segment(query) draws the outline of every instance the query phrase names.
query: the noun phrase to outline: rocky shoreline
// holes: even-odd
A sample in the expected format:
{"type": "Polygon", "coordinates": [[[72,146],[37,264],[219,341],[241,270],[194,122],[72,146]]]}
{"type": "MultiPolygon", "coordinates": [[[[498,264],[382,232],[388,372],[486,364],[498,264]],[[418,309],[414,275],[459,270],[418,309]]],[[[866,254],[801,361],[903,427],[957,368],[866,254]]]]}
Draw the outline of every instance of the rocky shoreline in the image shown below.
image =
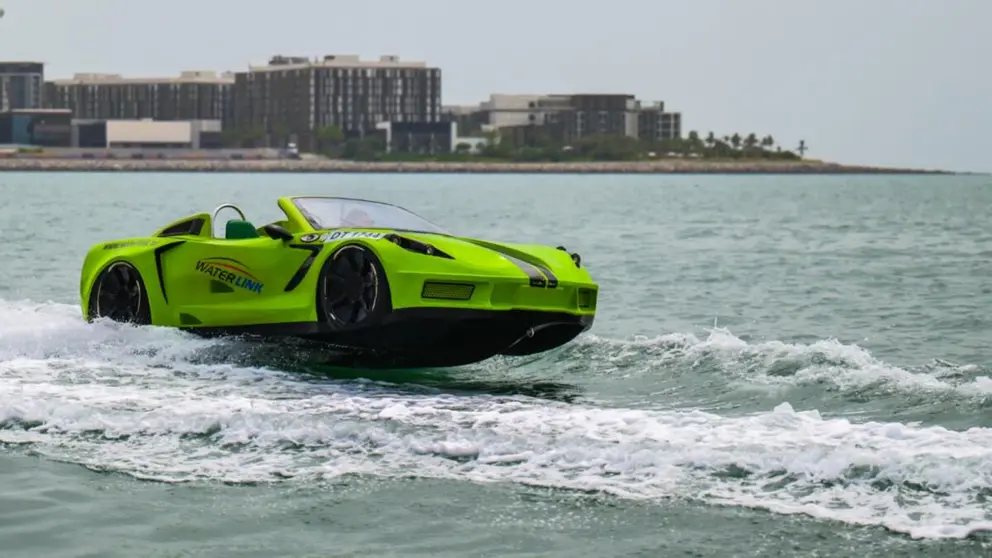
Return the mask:
{"type": "Polygon", "coordinates": [[[673,160],[642,162],[497,163],[489,162],[363,162],[329,159],[265,159],[261,160],[199,159],[137,159],[19,158],[0,158],[0,172],[165,172],[292,173],[578,173],[691,174],[954,174],[944,171],[886,168],[844,165],[812,161],[729,161],[673,160]]]}

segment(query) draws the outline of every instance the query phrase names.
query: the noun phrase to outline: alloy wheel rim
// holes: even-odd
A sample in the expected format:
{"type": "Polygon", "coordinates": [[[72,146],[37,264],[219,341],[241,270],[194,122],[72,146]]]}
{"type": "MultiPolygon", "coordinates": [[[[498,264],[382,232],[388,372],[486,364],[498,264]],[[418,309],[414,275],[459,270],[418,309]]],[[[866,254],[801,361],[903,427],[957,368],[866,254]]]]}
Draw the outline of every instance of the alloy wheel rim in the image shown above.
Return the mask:
{"type": "Polygon", "coordinates": [[[325,311],[332,320],[345,324],[357,324],[367,319],[372,313],[376,306],[378,291],[378,276],[376,268],[364,249],[357,246],[349,246],[341,249],[334,256],[323,286],[323,299],[325,303],[325,311]]]}
{"type": "Polygon", "coordinates": [[[115,263],[108,268],[99,285],[96,300],[96,316],[101,317],[106,317],[118,322],[137,322],[140,314],[143,299],[142,290],[136,270],[130,265],[123,263],[115,263]]]}

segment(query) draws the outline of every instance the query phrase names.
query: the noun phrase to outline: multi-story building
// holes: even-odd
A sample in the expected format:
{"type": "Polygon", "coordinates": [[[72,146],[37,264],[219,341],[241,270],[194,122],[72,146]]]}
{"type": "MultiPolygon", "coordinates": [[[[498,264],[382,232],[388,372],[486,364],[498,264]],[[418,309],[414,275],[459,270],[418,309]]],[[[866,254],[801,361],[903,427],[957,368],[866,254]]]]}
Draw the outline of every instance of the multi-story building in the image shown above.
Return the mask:
{"type": "Polygon", "coordinates": [[[658,139],[666,140],[680,138],[682,137],[681,112],[666,112],[661,114],[661,133],[658,139]]]}
{"type": "Polygon", "coordinates": [[[155,150],[158,157],[165,151],[180,149],[208,149],[221,147],[221,138],[220,121],[143,120],[120,119],[116,120],[77,120],[73,122],[70,139],[72,147],[90,148],[155,150]]]}
{"type": "Polygon", "coordinates": [[[528,125],[542,122],[543,117],[539,105],[546,96],[531,94],[493,94],[488,101],[483,102],[480,106],[481,110],[489,115],[489,124],[497,128],[528,125]]]}
{"type": "Polygon", "coordinates": [[[443,119],[458,122],[460,127],[476,129],[486,125],[499,129],[511,127],[544,124],[547,116],[557,112],[571,109],[570,97],[562,95],[515,94],[491,94],[489,100],[473,106],[444,106],[443,119]]]}
{"type": "Polygon", "coordinates": [[[555,119],[562,130],[561,133],[565,142],[593,135],[616,135],[637,136],[637,113],[640,107],[634,95],[624,94],[578,94],[568,96],[568,110],[558,111],[555,119]]]}
{"type": "Polygon", "coordinates": [[[0,63],[0,111],[39,109],[43,107],[43,96],[44,64],[39,62],[9,61],[0,63]]]}
{"type": "Polygon", "coordinates": [[[274,56],[266,66],[252,67],[235,75],[233,127],[251,134],[262,132],[268,145],[278,146],[295,139],[301,149],[319,149],[320,130],[336,125],[348,137],[376,133],[377,124],[390,121],[428,123],[441,121],[441,70],[421,62],[402,61],[396,56],[383,56],[377,61],[363,61],[353,55],[328,55],[313,61],[304,57],[274,56]]]}
{"type": "Polygon", "coordinates": [[[660,102],[652,106],[642,108],[637,115],[638,138],[659,141],[672,139],[681,137],[681,112],[664,112],[664,103],[660,102]]]}
{"type": "Polygon", "coordinates": [[[681,114],[664,112],[664,103],[658,103],[645,107],[631,94],[585,94],[515,95],[495,94],[471,111],[465,107],[449,107],[445,112],[445,118],[463,125],[471,125],[473,130],[486,124],[501,131],[501,136],[512,137],[516,141],[531,144],[544,138],[560,143],[566,143],[594,135],[621,135],[651,140],[670,139],[681,136],[681,114]]]}
{"type": "Polygon", "coordinates": [[[457,133],[460,135],[482,134],[485,128],[489,126],[490,120],[489,112],[476,105],[453,105],[449,106],[443,106],[440,120],[444,122],[452,122],[456,123],[457,133]]]}
{"type": "Polygon", "coordinates": [[[230,74],[219,74],[209,71],[185,71],[177,77],[165,78],[126,78],[116,74],[77,74],[72,78],[45,82],[45,108],[71,109],[75,118],[86,120],[126,120],[147,119],[173,121],[194,121],[203,120],[228,122],[231,118],[233,106],[230,98],[235,78],[230,74]]]}

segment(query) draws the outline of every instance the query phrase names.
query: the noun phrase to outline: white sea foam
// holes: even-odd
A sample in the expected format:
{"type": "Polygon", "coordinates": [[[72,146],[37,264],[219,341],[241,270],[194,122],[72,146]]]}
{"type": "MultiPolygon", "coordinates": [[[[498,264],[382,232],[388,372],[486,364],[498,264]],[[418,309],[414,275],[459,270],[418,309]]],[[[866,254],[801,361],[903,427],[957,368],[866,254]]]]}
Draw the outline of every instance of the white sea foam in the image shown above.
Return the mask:
{"type": "Polygon", "coordinates": [[[506,482],[610,493],[622,498],[657,500],[675,498],[809,515],[853,524],[880,525],[918,537],[962,537],[973,531],[992,528],[992,518],[984,501],[992,491],[992,429],[955,431],[937,427],[825,418],[815,411],[797,412],[787,403],[751,416],[726,417],[704,412],[609,409],[524,398],[483,395],[421,395],[355,383],[309,383],[276,371],[222,364],[197,364],[200,352],[226,342],[195,339],[173,331],[81,322],[76,308],[56,305],[33,306],[0,301],[0,443],[33,443],[35,451],[52,458],[162,481],[305,482],[352,473],[392,476],[416,475],[479,482],[506,482]]]}
{"type": "Polygon", "coordinates": [[[752,384],[774,386],[812,384],[827,382],[843,390],[852,390],[883,384],[896,391],[948,393],[987,400],[992,396],[992,379],[985,375],[958,381],[960,376],[974,373],[978,367],[974,364],[955,365],[941,361],[930,371],[910,371],[881,361],[856,344],[845,344],[835,339],[820,340],[810,344],[800,344],[771,341],[748,343],[725,329],[713,328],[704,340],[692,334],[671,334],[653,337],[639,337],[627,341],[610,340],[594,335],[585,336],[580,342],[597,346],[609,345],[612,349],[600,358],[607,369],[628,368],[631,361],[637,361],[641,370],[668,363],[698,362],[707,357],[716,358],[723,369],[733,376],[752,384]],[[786,373],[774,373],[783,369],[783,364],[791,364],[786,373]]]}

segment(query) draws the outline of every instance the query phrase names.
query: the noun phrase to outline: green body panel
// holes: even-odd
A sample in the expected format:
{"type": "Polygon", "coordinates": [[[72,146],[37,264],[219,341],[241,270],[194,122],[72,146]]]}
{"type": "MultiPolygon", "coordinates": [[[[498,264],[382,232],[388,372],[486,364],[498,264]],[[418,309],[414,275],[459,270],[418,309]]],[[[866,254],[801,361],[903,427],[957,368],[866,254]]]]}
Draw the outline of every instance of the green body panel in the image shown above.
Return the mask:
{"type": "MultiPolygon", "coordinates": [[[[324,262],[342,245],[354,243],[365,245],[379,257],[386,274],[393,309],[438,307],[492,310],[524,309],[594,315],[597,286],[585,268],[577,266],[566,251],[543,245],[504,244],[461,237],[380,229],[353,229],[313,230],[291,202],[291,198],[280,198],[278,202],[287,219],[276,222],[294,235],[292,240],[273,239],[259,226],[257,238],[214,238],[210,214],[200,213],[174,222],[154,233],[158,235],[196,219],[204,221],[197,233],[116,240],[93,246],[86,255],[81,272],[80,293],[83,316],[89,316],[90,292],[99,273],[113,262],[125,260],[137,268],[146,286],[153,325],[192,328],[203,326],[219,327],[318,321],[316,298],[318,278],[324,262]],[[425,281],[432,281],[474,285],[474,289],[469,300],[424,299],[422,295],[425,281]],[[529,273],[501,255],[501,251],[524,263],[544,267],[558,280],[555,287],[532,287],[529,273]],[[425,242],[454,258],[450,259],[414,252],[382,237],[392,232],[413,240],[425,242]],[[300,282],[287,292],[287,287],[313,252],[312,248],[321,248],[300,282]],[[587,301],[580,306],[580,289],[586,290],[587,301]]],[[[239,222],[239,236],[248,236],[239,222]]]]}

